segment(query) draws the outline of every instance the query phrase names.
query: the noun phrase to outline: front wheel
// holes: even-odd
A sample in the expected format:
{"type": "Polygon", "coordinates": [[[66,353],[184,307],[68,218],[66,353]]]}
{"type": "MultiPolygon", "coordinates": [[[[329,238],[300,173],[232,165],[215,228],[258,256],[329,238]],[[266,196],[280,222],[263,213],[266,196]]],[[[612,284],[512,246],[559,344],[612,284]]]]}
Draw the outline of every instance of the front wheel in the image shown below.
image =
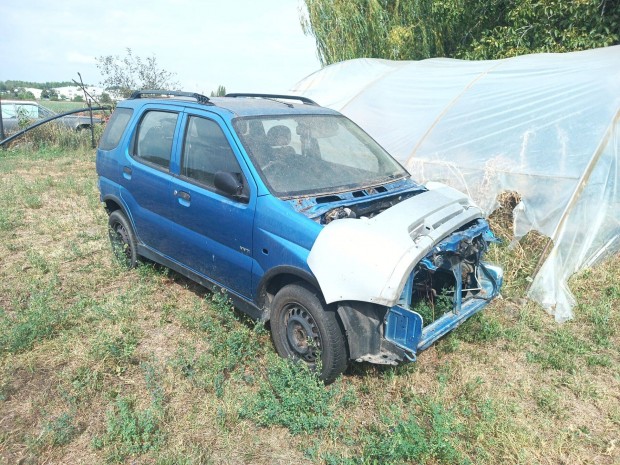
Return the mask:
{"type": "Polygon", "coordinates": [[[340,324],[334,311],[326,306],[316,291],[311,287],[303,283],[298,283],[285,286],[276,295],[271,305],[271,331],[275,347],[280,356],[303,361],[315,369],[320,356],[321,365],[320,378],[327,383],[334,381],[347,367],[348,359],[344,335],[340,324]]]}
{"type": "Polygon", "coordinates": [[[119,209],[110,214],[108,224],[109,237],[115,257],[128,268],[136,268],[139,258],[137,252],[137,243],[134,232],[128,219],[119,209]]]}

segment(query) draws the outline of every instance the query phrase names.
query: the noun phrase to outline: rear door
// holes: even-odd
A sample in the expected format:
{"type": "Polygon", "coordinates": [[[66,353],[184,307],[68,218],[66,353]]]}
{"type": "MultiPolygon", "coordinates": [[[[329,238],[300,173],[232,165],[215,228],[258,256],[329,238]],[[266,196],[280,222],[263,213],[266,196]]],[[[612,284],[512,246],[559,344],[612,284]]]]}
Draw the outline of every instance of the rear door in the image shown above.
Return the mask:
{"type": "Polygon", "coordinates": [[[170,163],[177,144],[175,136],[180,125],[182,108],[171,106],[165,110],[147,107],[140,119],[121,168],[121,196],[128,206],[135,226],[138,238],[147,246],[169,257],[175,250],[175,229],[172,208],[170,163]]]}
{"type": "Polygon", "coordinates": [[[256,195],[256,187],[236,146],[232,141],[222,119],[218,115],[207,116],[199,114],[186,113],[183,123],[183,142],[179,148],[179,159],[178,174],[172,181],[174,220],[177,224],[175,259],[223,286],[249,299],[253,297],[251,284],[252,258],[252,233],[256,195]],[[214,177],[219,170],[233,173],[244,186],[245,200],[226,195],[215,188],[214,177]]]}

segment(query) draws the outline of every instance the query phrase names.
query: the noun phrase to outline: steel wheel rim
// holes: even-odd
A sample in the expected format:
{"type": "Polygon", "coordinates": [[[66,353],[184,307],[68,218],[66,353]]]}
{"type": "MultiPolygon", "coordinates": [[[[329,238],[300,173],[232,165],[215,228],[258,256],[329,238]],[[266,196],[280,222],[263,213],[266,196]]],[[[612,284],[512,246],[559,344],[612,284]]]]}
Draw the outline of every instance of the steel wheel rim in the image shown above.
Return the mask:
{"type": "Polygon", "coordinates": [[[111,231],[111,236],[113,247],[115,254],[119,259],[123,260],[127,263],[131,262],[131,258],[132,252],[128,232],[121,223],[117,223],[112,226],[111,231]]]}
{"type": "Polygon", "coordinates": [[[319,329],[312,315],[301,305],[296,303],[287,305],[284,314],[284,321],[286,329],[286,341],[288,346],[295,356],[309,363],[314,363],[318,357],[321,346],[321,342],[319,329]]]}

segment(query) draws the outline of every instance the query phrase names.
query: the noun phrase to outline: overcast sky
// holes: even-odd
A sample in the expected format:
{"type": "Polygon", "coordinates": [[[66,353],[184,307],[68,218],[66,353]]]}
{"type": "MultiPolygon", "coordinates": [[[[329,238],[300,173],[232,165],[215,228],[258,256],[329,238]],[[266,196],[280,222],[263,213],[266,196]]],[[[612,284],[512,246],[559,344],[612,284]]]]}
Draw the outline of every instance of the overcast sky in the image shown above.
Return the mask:
{"type": "Polygon", "coordinates": [[[90,0],[83,2],[60,0],[0,0],[0,80],[10,79],[39,82],[52,81],[71,81],[80,72],[85,82],[96,85],[102,80],[94,58],[105,55],[124,55],[127,47],[140,57],[155,55],[160,68],[173,72],[184,90],[202,92],[208,94],[222,84],[230,92],[285,92],[298,81],[320,68],[313,38],[304,36],[299,22],[299,9],[304,6],[302,0],[142,0],[132,1],[110,0],[90,0]]]}

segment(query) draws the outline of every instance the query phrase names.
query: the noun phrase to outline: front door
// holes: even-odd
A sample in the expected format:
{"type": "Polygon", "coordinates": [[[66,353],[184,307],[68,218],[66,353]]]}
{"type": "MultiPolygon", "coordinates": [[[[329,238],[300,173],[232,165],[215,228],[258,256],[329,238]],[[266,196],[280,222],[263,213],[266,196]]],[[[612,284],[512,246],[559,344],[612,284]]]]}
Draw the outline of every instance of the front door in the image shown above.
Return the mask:
{"type": "Polygon", "coordinates": [[[255,187],[248,183],[249,176],[242,170],[238,157],[217,120],[187,113],[184,123],[184,135],[178,176],[173,177],[172,188],[174,218],[178,228],[175,259],[218,284],[248,299],[252,298],[251,278],[252,262],[252,234],[255,200],[255,187]],[[218,171],[232,172],[243,184],[246,195],[244,200],[226,195],[215,188],[214,177],[218,171]]]}

